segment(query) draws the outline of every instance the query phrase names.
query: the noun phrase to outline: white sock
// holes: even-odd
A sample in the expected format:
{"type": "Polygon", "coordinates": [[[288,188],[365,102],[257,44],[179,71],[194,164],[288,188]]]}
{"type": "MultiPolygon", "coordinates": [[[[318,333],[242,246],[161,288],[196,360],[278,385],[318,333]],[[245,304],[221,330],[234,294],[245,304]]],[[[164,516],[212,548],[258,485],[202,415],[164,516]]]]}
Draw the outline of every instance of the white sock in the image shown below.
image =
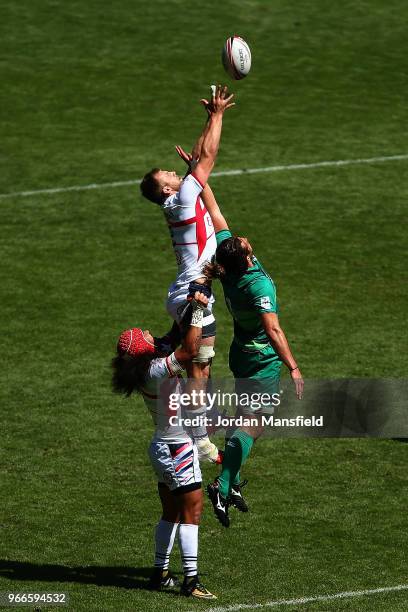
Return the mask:
{"type": "Polygon", "coordinates": [[[172,523],[161,519],[157,525],[155,531],[155,559],[154,566],[164,570],[168,569],[169,563],[169,559],[173,546],[178,525],[178,523],[172,523]]]}
{"type": "Polygon", "coordinates": [[[178,536],[184,573],[185,577],[195,576],[197,573],[198,538],[198,525],[188,524],[180,524],[178,536]]]}

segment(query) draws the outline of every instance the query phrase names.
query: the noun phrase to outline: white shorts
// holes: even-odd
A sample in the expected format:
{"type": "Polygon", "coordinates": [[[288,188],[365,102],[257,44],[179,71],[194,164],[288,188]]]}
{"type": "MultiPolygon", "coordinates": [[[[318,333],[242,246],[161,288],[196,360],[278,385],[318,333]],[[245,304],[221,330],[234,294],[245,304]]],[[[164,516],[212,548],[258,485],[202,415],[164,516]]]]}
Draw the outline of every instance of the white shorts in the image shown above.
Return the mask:
{"type": "Polygon", "coordinates": [[[168,443],[156,440],[153,440],[150,445],[149,450],[150,461],[160,483],[166,484],[171,491],[193,485],[202,483],[202,477],[198,457],[198,451],[196,445],[193,440],[177,443],[168,443]]]}
{"type": "MultiPolygon", "coordinates": [[[[166,305],[167,311],[173,320],[180,324],[189,304],[187,301],[188,289],[188,285],[177,286],[173,284],[169,287],[166,305]]],[[[215,300],[213,295],[211,295],[207,308],[211,313],[213,304],[215,300]]]]}

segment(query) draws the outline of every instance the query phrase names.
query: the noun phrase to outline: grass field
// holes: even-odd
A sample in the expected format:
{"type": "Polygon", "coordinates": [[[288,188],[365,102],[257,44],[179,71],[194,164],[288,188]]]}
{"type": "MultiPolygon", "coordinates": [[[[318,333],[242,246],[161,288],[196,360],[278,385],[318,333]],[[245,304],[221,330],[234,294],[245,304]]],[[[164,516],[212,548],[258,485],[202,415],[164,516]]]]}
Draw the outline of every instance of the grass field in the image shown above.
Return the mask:
{"type": "MultiPolygon", "coordinates": [[[[211,606],[169,594],[152,594],[145,589],[152,562],[152,532],[160,511],[146,451],[152,427],[142,402],[111,395],[109,363],[120,330],[139,323],[160,335],[169,325],[163,302],[176,268],[161,211],[140,199],[137,186],[3,197],[11,193],[139,179],[153,165],[183,170],[173,151],[174,143],[191,146],[205,118],[197,102],[209,89],[210,82],[227,81],[236,92],[237,107],[227,113],[217,168],[222,170],[408,154],[407,5],[401,0],[342,1],[246,0],[199,4],[159,0],[147,4],[126,0],[104,5],[97,1],[4,0],[0,9],[1,133],[0,144],[1,274],[1,514],[0,591],[67,591],[72,611],[196,610],[211,606]],[[224,39],[235,32],[251,44],[254,67],[246,80],[231,84],[221,70],[220,52],[224,39]]],[[[405,377],[408,371],[406,241],[408,159],[339,167],[333,166],[214,178],[212,185],[234,231],[247,236],[277,284],[283,324],[305,377],[405,377]]],[[[245,468],[250,514],[234,515],[231,529],[222,531],[207,502],[200,535],[200,571],[204,583],[219,596],[217,605],[252,604],[407,584],[407,445],[392,440],[278,440],[260,441],[245,468]]],[[[314,611],[405,611],[408,607],[408,590],[278,607],[314,611]]],[[[215,376],[226,375],[231,326],[220,291],[216,286],[218,330],[215,376]]],[[[177,550],[173,569],[181,570],[177,550]]],[[[205,467],[206,480],[215,471],[205,467]]]]}

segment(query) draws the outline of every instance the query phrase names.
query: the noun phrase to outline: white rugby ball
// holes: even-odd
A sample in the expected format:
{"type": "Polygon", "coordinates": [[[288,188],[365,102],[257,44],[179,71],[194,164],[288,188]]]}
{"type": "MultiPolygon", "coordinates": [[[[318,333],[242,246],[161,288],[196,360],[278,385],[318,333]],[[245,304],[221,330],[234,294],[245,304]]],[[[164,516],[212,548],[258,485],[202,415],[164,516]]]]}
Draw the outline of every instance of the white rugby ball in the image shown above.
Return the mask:
{"type": "Polygon", "coordinates": [[[251,52],[247,43],[240,36],[232,36],[227,39],[223,48],[222,55],[222,62],[226,71],[233,79],[238,80],[244,78],[249,73],[251,66],[251,52]]]}

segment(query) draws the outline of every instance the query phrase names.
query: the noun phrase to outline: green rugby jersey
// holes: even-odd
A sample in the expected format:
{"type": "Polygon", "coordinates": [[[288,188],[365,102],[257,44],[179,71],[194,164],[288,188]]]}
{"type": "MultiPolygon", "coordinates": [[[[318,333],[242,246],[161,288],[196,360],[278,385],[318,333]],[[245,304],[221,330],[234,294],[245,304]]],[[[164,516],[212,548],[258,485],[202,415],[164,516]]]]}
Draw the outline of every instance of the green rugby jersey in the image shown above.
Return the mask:
{"type": "MultiPolygon", "coordinates": [[[[270,344],[262,324],[260,315],[264,313],[278,313],[278,310],[275,285],[258,260],[253,258],[254,267],[248,268],[245,273],[238,275],[230,275],[223,279],[222,282],[226,304],[234,320],[234,338],[239,345],[244,345],[248,348],[262,348],[266,346],[273,348],[270,344]]],[[[230,230],[222,230],[216,233],[217,246],[226,239],[232,237],[230,230]]]]}

